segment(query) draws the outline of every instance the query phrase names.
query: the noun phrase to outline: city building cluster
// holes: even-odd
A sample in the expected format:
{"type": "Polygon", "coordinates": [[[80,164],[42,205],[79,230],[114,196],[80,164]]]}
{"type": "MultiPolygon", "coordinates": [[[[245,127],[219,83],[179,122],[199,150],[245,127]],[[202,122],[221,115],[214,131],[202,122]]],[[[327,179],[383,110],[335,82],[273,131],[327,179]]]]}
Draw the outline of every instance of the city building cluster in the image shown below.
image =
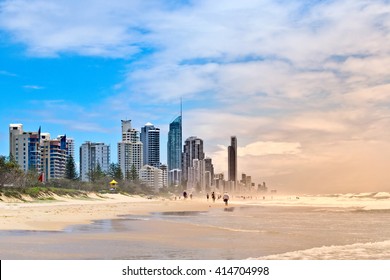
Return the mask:
{"type": "MultiPolygon", "coordinates": [[[[151,188],[156,192],[165,187],[176,186],[190,193],[204,193],[212,191],[224,192],[260,190],[266,192],[267,188],[264,182],[256,187],[249,176],[242,174],[242,179],[238,182],[237,169],[237,138],[232,135],[228,149],[228,176],[226,181],[223,173],[215,174],[212,159],[206,156],[204,152],[204,144],[201,138],[194,136],[187,138],[183,146],[182,135],[182,114],[169,124],[167,147],[167,164],[162,164],[160,158],[160,129],[148,122],[142,127],[140,131],[132,127],[131,120],[121,120],[121,140],[117,143],[118,163],[117,163],[125,180],[138,180],[145,185],[151,188]]],[[[22,124],[10,124],[9,128],[10,146],[10,154],[24,171],[33,170],[38,172],[42,181],[64,178],[66,170],[66,162],[70,157],[75,158],[75,139],[62,135],[52,139],[49,133],[41,133],[41,128],[36,132],[24,132],[22,124]]],[[[86,141],[80,146],[79,155],[79,176],[81,181],[91,181],[90,173],[98,168],[103,172],[108,172],[111,163],[110,158],[111,153],[109,145],[99,142],[86,141]]]]}

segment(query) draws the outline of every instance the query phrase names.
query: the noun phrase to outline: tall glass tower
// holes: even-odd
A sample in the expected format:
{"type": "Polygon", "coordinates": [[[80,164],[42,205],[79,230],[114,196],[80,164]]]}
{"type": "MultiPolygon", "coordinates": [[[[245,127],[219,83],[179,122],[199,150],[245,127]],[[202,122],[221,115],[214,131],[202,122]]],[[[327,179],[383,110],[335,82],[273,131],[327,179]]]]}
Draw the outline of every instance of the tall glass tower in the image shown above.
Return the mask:
{"type": "Polygon", "coordinates": [[[170,171],[176,169],[181,170],[182,162],[182,117],[180,114],[175,120],[170,123],[169,128],[167,148],[167,155],[168,171],[170,171]]]}
{"type": "Polygon", "coordinates": [[[169,127],[167,149],[167,153],[168,175],[168,185],[180,185],[182,180],[182,120],[182,114],[175,119],[175,120],[170,123],[169,127]]]}

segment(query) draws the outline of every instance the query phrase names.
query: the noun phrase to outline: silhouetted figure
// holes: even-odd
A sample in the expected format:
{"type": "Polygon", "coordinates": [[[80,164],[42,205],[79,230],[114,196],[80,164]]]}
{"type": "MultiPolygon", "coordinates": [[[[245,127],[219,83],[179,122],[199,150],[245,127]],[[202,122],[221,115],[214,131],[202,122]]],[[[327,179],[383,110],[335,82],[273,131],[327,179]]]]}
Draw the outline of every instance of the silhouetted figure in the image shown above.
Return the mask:
{"type": "Polygon", "coordinates": [[[183,195],[184,199],[188,198],[187,197],[187,192],[185,191],[184,190],[183,195]]]}
{"type": "Polygon", "coordinates": [[[228,205],[229,196],[228,193],[225,193],[223,196],[223,200],[226,206],[228,205]]]}
{"type": "Polygon", "coordinates": [[[211,196],[213,201],[214,202],[215,202],[216,196],[215,197],[215,192],[212,192],[211,196]]]}

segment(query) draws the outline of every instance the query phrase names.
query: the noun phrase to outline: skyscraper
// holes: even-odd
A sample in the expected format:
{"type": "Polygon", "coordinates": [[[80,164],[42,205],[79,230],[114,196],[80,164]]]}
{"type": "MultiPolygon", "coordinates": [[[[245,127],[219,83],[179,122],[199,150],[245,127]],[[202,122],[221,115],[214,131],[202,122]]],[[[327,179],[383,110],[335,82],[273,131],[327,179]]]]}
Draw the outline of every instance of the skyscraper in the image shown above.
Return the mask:
{"type": "Polygon", "coordinates": [[[139,141],[139,132],[132,128],[131,124],[131,120],[121,120],[122,134],[122,141],[125,142],[135,142],[139,141]]]}
{"type": "Polygon", "coordinates": [[[228,146],[228,181],[236,182],[237,180],[237,140],[236,136],[231,136],[231,144],[232,145],[228,146]]]}
{"type": "Polygon", "coordinates": [[[206,174],[206,190],[207,190],[213,185],[214,173],[214,166],[212,162],[212,159],[207,157],[206,159],[205,157],[205,172],[209,174],[206,174]]]}
{"type": "Polygon", "coordinates": [[[126,179],[130,179],[132,175],[132,169],[135,168],[136,173],[137,177],[143,165],[143,145],[140,139],[140,133],[136,130],[131,127],[131,120],[122,120],[122,141],[118,143],[118,164],[119,164],[123,174],[126,179]]]}
{"type": "Polygon", "coordinates": [[[168,170],[179,169],[183,168],[181,163],[182,161],[182,116],[178,116],[174,121],[170,123],[169,127],[168,138],[168,143],[167,147],[168,157],[167,162],[168,160],[168,170]]]}
{"type": "Polygon", "coordinates": [[[110,161],[110,146],[103,143],[94,143],[88,141],[81,145],[80,150],[80,175],[82,181],[89,181],[89,176],[90,172],[96,169],[98,164],[103,172],[107,172],[109,167],[110,161]]]}
{"type": "Polygon", "coordinates": [[[160,129],[155,127],[154,125],[149,122],[145,124],[145,126],[141,128],[141,132],[140,139],[143,144],[143,165],[147,165],[159,168],[160,166],[160,129]]]}
{"type": "Polygon", "coordinates": [[[190,178],[188,176],[189,168],[193,166],[193,160],[196,159],[200,160],[204,160],[205,156],[204,152],[203,151],[203,140],[195,136],[194,136],[187,138],[185,142],[182,161],[182,176],[184,181],[186,181],[190,178]]]}
{"type": "Polygon", "coordinates": [[[176,176],[169,175],[168,182],[169,180],[169,185],[174,184],[179,184],[181,180],[178,180],[178,174],[181,174],[182,164],[182,117],[180,114],[175,120],[170,123],[169,127],[168,138],[167,148],[167,152],[168,174],[176,174],[176,176]],[[171,172],[172,170],[176,170],[175,172],[171,172]]]}

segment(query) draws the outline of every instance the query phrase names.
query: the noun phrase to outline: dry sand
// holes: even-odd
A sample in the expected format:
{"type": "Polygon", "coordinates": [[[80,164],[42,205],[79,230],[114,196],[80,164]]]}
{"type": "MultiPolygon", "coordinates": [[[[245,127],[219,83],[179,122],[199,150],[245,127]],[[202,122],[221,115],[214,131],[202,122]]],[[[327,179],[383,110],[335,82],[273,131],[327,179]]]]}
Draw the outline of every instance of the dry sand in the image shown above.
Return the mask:
{"type": "Polygon", "coordinates": [[[112,219],[122,215],[145,215],[151,212],[182,211],[205,211],[212,207],[224,207],[221,201],[215,203],[209,202],[205,199],[181,200],[171,200],[159,198],[149,199],[137,196],[127,196],[119,194],[106,194],[102,195],[90,194],[88,199],[79,199],[73,198],[55,197],[55,200],[22,202],[0,201],[0,230],[51,230],[55,231],[64,229],[67,225],[86,224],[90,223],[94,220],[107,219],[112,219]]]}

